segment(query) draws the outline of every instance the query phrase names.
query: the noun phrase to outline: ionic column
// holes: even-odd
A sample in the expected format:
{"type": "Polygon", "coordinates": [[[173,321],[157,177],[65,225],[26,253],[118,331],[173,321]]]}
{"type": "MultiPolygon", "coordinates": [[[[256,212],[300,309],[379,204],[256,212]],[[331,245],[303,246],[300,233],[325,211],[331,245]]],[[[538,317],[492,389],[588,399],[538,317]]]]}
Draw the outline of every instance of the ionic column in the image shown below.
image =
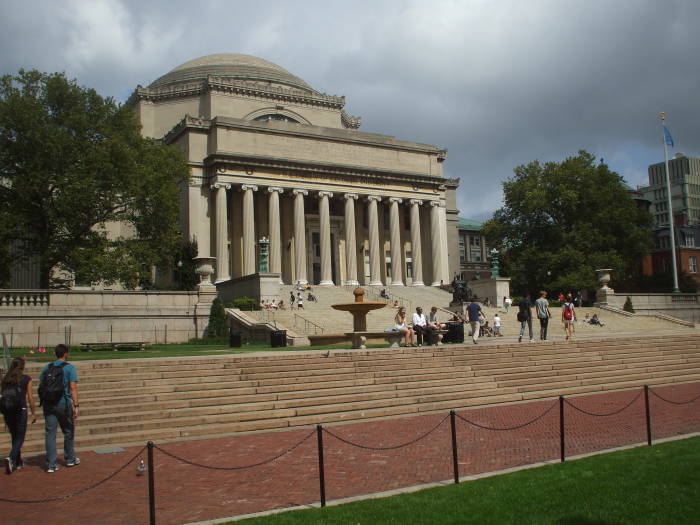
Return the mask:
{"type": "Polygon", "coordinates": [[[210,187],[214,194],[215,212],[216,260],[216,282],[227,280],[230,278],[229,260],[227,243],[228,239],[227,204],[226,190],[231,188],[230,184],[221,183],[217,182],[210,187]]]}
{"type": "Polygon", "coordinates": [[[412,199],[410,201],[411,206],[410,217],[410,225],[411,243],[412,255],[413,277],[412,286],[424,286],[423,280],[422,267],[421,239],[420,230],[420,212],[419,207],[424,201],[412,199]]]}
{"type": "Polygon", "coordinates": [[[390,205],[390,249],[392,265],[391,285],[403,285],[402,272],[402,263],[400,233],[399,217],[398,204],[402,202],[402,199],[394,197],[388,198],[390,205]]]}
{"type": "Polygon", "coordinates": [[[280,283],[282,283],[281,274],[281,252],[282,254],[281,237],[279,195],[283,193],[283,189],[278,187],[268,187],[269,197],[269,229],[268,227],[270,241],[269,250],[270,263],[269,268],[270,273],[280,273],[280,283]]]}
{"type": "Polygon", "coordinates": [[[442,204],[439,208],[441,239],[441,256],[442,266],[440,279],[447,283],[450,279],[450,275],[448,251],[447,221],[446,218],[446,206],[442,204]]]}
{"type": "Polygon", "coordinates": [[[294,200],[294,227],[295,249],[295,272],[294,283],[298,281],[303,284],[307,283],[306,253],[305,238],[304,196],[308,195],[308,191],[300,189],[293,190],[294,200]]]}
{"type": "Polygon", "coordinates": [[[345,202],[345,232],[346,254],[346,266],[347,272],[345,284],[350,285],[358,286],[359,282],[357,278],[357,260],[356,241],[355,218],[355,202],[358,198],[358,194],[349,193],[344,194],[345,202]]]}
{"type": "Polygon", "coordinates": [[[432,286],[439,286],[443,267],[442,259],[441,240],[442,239],[440,221],[440,205],[439,201],[430,201],[431,210],[430,215],[431,242],[432,254],[433,279],[432,286]]]}
{"type": "Polygon", "coordinates": [[[320,200],[319,205],[320,231],[320,247],[321,269],[321,280],[319,284],[323,286],[333,286],[332,274],[331,255],[330,215],[329,208],[329,198],[333,197],[333,192],[321,191],[318,194],[320,200]]]}
{"type": "Polygon", "coordinates": [[[244,193],[243,200],[243,275],[248,275],[256,273],[255,262],[255,229],[254,200],[253,192],[258,190],[257,185],[247,185],[245,184],[240,187],[244,193]]]}
{"type": "Polygon", "coordinates": [[[367,197],[368,207],[369,244],[370,250],[370,286],[380,286],[383,284],[381,278],[381,265],[379,239],[379,232],[377,204],[382,198],[378,196],[371,195],[367,197]]]}

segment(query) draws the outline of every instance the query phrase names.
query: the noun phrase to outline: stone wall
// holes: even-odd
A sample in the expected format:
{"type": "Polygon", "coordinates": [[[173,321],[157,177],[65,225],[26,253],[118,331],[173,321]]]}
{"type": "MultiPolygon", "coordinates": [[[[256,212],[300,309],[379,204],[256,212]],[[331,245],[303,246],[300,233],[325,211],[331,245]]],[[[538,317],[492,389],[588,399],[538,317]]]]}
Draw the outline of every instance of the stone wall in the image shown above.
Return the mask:
{"type": "Polygon", "coordinates": [[[630,297],[635,313],[642,315],[648,315],[663,314],[694,323],[700,322],[700,294],[654,294],[632,293],[608,293],[601,296],[599,292],[597,305],[605,305],[622,309],[627,298],[630,297]]]}
{"type": "Polygon", "coordinates": [[[0,332],[6,334],[7,343],[13,346],[38,346],[51,347],[62,342],[75,346],[88,342],[133,342],[162,343],[184,342],[193,338],[201,337],[207,325],[212,302],[216,295],[216,289],[212,287],[199,291],[188,292],[158,291],[4,290],[0,290],[0,332]]]}

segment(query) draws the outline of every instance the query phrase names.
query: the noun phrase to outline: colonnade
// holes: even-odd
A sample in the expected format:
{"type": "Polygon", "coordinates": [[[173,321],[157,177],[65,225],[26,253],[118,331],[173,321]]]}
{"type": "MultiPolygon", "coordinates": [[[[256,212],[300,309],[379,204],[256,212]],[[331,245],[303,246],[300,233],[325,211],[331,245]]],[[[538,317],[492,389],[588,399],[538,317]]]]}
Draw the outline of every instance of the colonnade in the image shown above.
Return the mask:
{"type": "MultiPolygon", "coordinates": [[[[280,196],[286,192],[293,199],[293,213],[294,263],[293,282],[308,283],[307,261],[305,199],[313,196],[319,200],[320,285],[329,286],[336,284],[358,285],[357,234],[356,230],[355,201],[365,202],[368,221],[369,265],[369,285],[380,286],[384,284],[404,285],[399,205],[410,206],[410,237],[413,275],[411,285],[424,286],[422,251],[420,206],[430,207],[430,238],[433,274],[431,284],[435,286],[448,281],[445,209],[439,200],[421,199],[404,199],[397,197],[345,192],[337,195],[330,191],[284,188],[270,185],[263,190],[254,184],[241,184],[238,188],[242,193],[242,276],[256,273],[255,192],[265,191],[268,200],[269,268],[270,273],[282,273],[282,256],[283,252],[280,204],[280,196]],[[332,260],[330,201],[335,196],[344,199],[345,275],[344,283],[333,283],[332,260]],[[380,243],[378,202],[387,203],[389,210],[389,237],[391,261],[391,272],[386,283],[382,281],[382,264],[383,250],[380,243]]],[[[216,257],[216,281],[223,281],[231,277],[228,247],[229,232],[226,192],[232,188],[232,184],[217,182],[210,186],[210,197],[214,212],[211,222],[214,239],[212,256],[216,257]]]]}

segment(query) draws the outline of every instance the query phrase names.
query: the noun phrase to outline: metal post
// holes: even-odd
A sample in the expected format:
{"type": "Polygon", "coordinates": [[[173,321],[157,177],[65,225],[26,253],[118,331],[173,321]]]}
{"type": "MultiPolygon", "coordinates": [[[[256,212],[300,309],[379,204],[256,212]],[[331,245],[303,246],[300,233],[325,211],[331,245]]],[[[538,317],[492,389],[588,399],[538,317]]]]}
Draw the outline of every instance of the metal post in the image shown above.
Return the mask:
{"type": "Polygon", "coordinates": [[[167,343],[168,327],[166,323],[164,331],[164,344],[168,344],[167,343]]]}
{"type": "Polygon", "coordinates": [[[37,328],[38,332],[37,337],[37,349],[41,347],[40,342],[41,331],[41,327],[39,325],[37,328]]]}
{"type": "Polygon", "coordinates": [[[148,488],[149,492],[149,521],[150,525],[156,525],[155,495],[154,465],[153,454],[154,445],[152,441],[148,441],[147,447],[149,482],[148,488]]]}
{"type": "Polygon", "coordinates": [[[318,454],[319,464],[319,472],[320,494],[321,507],[326,507],[325,484],[324,464],[323,443],[323,434],[322,425],[317,425],[318,454]]]}
{"type": "Polygon", "coordinates": [[[559,399],[560,411],[560,452],[561,462],[565,462],[565,434],[564,411],[564,397],[560,395],[559,399]]]}
{"type": "Polygon", "coordinates": [[[646,416],[647,438],[648,446],[652,446],[652,441],[651,420],[649,398],[649,389],[648,385],[644,385],[645,408],[646,416]]]}
{"type": "Polygon", "coordinates": [[[113,341],[113,325],[110,325],[110,343],[114,342],[113,341]]]}
{"type": "Polygon", "coordinates": [[[455,485],[459,483],[458,451],[457,449],[456,424],[455,411],[451,409],[450,414],[452,443],[453,462],[454,478],[455,485]]]}

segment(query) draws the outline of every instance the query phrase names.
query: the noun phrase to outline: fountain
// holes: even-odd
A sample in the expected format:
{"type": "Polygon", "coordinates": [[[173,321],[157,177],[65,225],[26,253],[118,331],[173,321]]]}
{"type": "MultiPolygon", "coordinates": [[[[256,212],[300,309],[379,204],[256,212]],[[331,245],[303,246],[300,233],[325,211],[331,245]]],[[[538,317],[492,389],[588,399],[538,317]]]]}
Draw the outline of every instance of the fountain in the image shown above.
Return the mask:
{"type": "Polygon", "coordinates": [[[335,304],[330,306],[334,309],[351,313],[353,317],[353,331],[350,335],[352,340],[352,347],[362,349],[366,348],[365,346],[367,330],[366,316],[369,311],[386,307],[386,303],[382,302],[364,302],[364,296],[365,292],[363,288],[359,287],[353,290],[353,294],[356,302],[335,304]]]}

